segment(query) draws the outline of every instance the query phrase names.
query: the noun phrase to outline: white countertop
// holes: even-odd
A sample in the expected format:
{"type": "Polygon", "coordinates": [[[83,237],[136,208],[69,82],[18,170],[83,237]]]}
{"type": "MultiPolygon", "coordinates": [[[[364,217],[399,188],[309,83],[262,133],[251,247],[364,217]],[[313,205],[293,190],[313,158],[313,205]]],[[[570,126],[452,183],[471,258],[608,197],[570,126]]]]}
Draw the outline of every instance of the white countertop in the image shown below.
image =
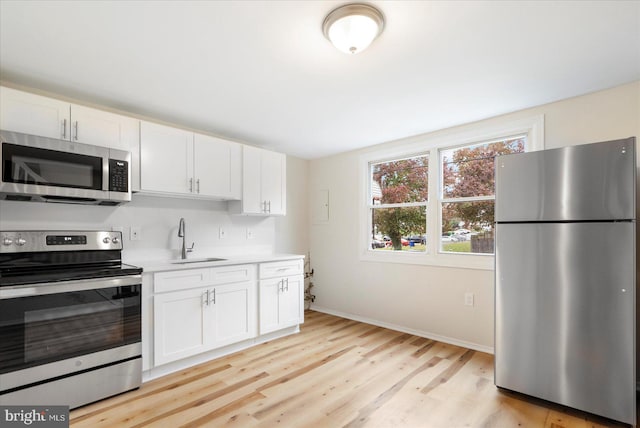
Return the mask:
{"type": "MultiPolygon", "coordinates": [[[[196,257],[190,258],[195,262],[185,263],[175,263],[182,260],[147,260],[138,262],[132,261],[127,263],[143,268],[144,273],[181,270],[233,265],[244,264],[250,264],[297,259],[306,257],[304,255],[294,254],[265,254],[263,255],[253,255],[229,257],[219,261],[204,261],[198,262],[195,260],[202,260],[202,258],[196,257]]],[[[187,262],[191,259],[187,257],[187,262]]]]}

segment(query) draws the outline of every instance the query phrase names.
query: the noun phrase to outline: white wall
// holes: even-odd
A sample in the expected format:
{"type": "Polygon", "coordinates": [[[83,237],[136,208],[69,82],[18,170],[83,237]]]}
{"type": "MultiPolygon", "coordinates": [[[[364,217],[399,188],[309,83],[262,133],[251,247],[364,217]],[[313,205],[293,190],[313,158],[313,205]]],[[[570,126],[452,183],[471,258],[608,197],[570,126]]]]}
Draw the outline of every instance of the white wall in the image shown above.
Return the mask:
{"type": "MultiPolygon", "coordinates": [[[[494,271],[359,261],[358,237],[360,204],[358,189],[358,162],[361,154],[393,148],[401,142],[389,142],[370,148],[311,161],[309,172],[309,195],[312,209],[319,191],[329,189],[330,217],[328,223],[311,223],[310,244],[311,261],[316,273],[314,280],[315,308],[321,310],[371,322],[491,352],[493,345],[494,271]],[[475,294],[475,307],[464,306],[464,295],[467,291],[475,294]]],[[[425,146],[429,146],[429,141],[451,132],[472,130],[479,125],[488,125],[543,114],[545,118],[545,148],[551,148],[635,136],[640,138],[640,81],[630,84],[450,129],[423,135],[425,146]]]]}
{"type": "Polygon", "coordinates": [[[28,202],[0,201],[0,230],[82,230],[124,228],[124,260],[129,262],[179,258],[181,241],[176,234],[180,217],[185,217],[188,246],[195,241],[195,248],[190,257],[218,256],[225,257],[249,254],[265,254],[279,252],[306,254],[308,250],[308,237],[306,223],[306,194],[307,172],[307,161],[288,156],[287,186],[288,215],[280,218],[270,217],[233,216],[228,214],[226,202],[219,202],[134,195],[132,202],[116,207],[92,206],[28,202]],[[133,225],[141,228],[141,241],[129,241],[129,230],[133,225]],[[219,238],[219,227],[225,228],[226,236],[223,240],[219,238]],[[253,239],[247,239],[246,228],[252,228],[253,239]]]}

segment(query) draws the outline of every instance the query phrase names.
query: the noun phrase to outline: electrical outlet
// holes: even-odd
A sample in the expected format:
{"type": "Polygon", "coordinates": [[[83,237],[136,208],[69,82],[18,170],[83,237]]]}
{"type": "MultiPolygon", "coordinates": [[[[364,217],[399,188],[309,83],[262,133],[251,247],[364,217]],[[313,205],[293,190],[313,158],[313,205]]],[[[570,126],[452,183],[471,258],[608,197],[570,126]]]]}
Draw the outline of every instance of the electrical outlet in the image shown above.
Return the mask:
{"type": "Polygon", "coordinates": [[[137,241],[142,239],[141,232],[141,227],[139,226],[131,226],[130,231],[130,240],[133,241],[137,241]]]}
{"type": "Polygon", "coordinates": [[[254,238],[254,234],[252,229],[251,228],[247,228],[246,231],[246,239],[252,239],[254,238]]]}
{"type": "Polygon", "coordinates": [[[221,225],[219,228],[219,239],[225,239],[226,237],[226,231],[221,225]]]}
{"type": "Polygon", "coordinates": [[[469,292],[464,294],[464,304],[467,306],[474,306],[474,294],[469,292]]]}

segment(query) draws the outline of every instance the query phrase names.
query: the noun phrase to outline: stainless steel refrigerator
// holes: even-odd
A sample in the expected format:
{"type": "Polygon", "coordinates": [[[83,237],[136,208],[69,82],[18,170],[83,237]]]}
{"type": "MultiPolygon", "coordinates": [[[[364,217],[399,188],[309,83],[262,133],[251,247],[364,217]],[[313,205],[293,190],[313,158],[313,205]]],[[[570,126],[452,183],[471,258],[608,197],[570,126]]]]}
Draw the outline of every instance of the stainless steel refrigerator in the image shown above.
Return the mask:
{"type": "Polygon", "coordinates": [[[500,387],[634,425],[636,421],[636,222],[636,161],[635,136],[628,139],[502,156],[496,159],[496,199],[495,356],[495,384],[500,387]]]}

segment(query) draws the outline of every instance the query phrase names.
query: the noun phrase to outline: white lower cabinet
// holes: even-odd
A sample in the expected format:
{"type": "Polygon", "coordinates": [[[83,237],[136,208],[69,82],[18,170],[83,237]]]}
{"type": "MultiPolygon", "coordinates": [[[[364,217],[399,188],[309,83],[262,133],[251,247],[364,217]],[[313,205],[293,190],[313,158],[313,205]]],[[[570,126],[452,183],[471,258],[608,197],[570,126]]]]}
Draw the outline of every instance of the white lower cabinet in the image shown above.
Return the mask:
{"type": "Polygon", "coordinates": [[[143,323],[143,336],[153,342],[143,348],[146,355],[152,354],[151,362],[145,367],[149,370],[159,366],[174,367],[180,364],[180,360],[210,351],[226,352],[221,348],[251,340],[259,341],[291,333],[285,329],[294,327],[304,322],[304,291],[303,258],[289,260],[222,266],[181,269],[148,274],[146,284],[154,293],[148,297],[147,308],[153,308],[144,315],[149,324],[143,323]],[[263,338],[257,336],[277,332],[263,338]]]}
{"type": "Polygon", "coordinates": [[[255,337],[257,332],[255,267],[245,265],[193,270],[197,275],[191,277],[200,277],[202,281],[184,281],[189,275],[189,270],[180,271],[181,275],[176,275],[176,272],[165,272],[155,275],[155,287],[166,292],[154,294],[154,365],[161,365],[233,343],[255,337]],[[241,282],[224,283],[224,278],[242,278],[242,275],[249,279],[241,282]],[[199,284],[198,288],[179,289],[199,284]],[[204,271],[212,271],[206,275],[199,275],[204,271]]]}
{"type": "Polygon", "coordinates": [[[210,332],[206,331],[209,323],[208,318],[211,312],[205,304],[206,294],[206,288],[173,292],[154,296],[154,358],[155,366],[197,354],[210,348],[212,341],[210,332]]]}
{"type": "Polygon", "coordinates": [[[260,298],[260,334],[264,334],[284,328],[302,323],[303,321],[303,304],[302,300],[303,296],[303,276],[295,276],[260,280],[259,290],[260,298]]]}
{"type": "Polygon", "coordinates": [[[304,292],[303,259],[289,261],[264,263],[260,264],[259,298],[260,302],[259,307],[260,318],[259,327],[259,333],[263,334],[300,324],[304,322],[304,292]]]}

